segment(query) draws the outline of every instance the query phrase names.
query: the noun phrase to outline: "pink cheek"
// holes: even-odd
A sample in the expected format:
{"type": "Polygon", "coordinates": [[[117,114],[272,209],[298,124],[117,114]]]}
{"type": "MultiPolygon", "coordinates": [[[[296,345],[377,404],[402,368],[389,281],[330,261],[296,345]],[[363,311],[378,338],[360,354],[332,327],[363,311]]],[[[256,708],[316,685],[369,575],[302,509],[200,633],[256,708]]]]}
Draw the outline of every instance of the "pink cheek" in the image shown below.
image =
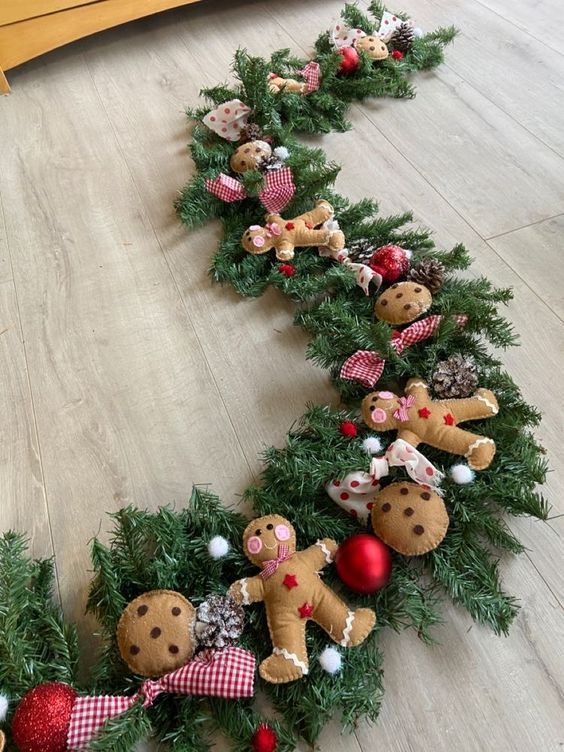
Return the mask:
{"type": "Polygon", "coordinates": [[[375,408],[371,414],[371,418],[373,422],[378,424],[386,422],[387,418],[387,414],[383,409],[379,408],[375,408]]]}
{"type": "Polygon", "coordinates": [[[262,542],[259,537],[253,536],[247,540],[247,550],[252,554],[257,554],[261,551],[262,547],[262,542]]]}
{"type": "Polygon", "coordinates": [[[258,237],[254,237],[252,241],[254,246],[259,248],[264,246],[265,242],[264,238],[257,236],[258,237]]]}
{"type": "Polygon", "coordinates": [[[289,528],[285,525],[277,525],[275,529],[275,535],[277,539],[281,541],[285,541],[289,539],[291,534],[289,528]]]}

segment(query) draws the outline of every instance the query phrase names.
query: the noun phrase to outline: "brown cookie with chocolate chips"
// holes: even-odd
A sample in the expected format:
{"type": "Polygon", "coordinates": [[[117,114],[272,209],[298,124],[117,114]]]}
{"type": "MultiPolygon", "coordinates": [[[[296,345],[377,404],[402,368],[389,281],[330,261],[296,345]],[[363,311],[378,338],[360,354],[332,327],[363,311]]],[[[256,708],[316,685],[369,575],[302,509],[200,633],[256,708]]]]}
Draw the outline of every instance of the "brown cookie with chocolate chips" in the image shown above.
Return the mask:
{"type": "Polygon", "coordinates": [[[250,170],[257,170],[261,162],[272,155],[272,148],[267,142],[260,140],[256,140],[245,143],[237,148],[231,157],[230,162],[231,169],[235,172],[242,174],[250,170]]]}
{"type": "Polygon", "coordinates": [[[379,494],[372,509],[372,525],[375,533],[389,546],[400,553],[407,556],[421,555],[437,547],[445,536],[449,522],[448,514],[442,498],[429,487],[409,482],[397,482],[389,485],[379,494]]]}
{"type": "Polygon", "coordinates": [[[195,609],[190,602],[178,592],[167,590],[155,590],[143,594],[131,602],[122,613],[117,629],[117,640],[120,653],[124,661],[134,673],[144,676],[160,676],[183,666],[193,655],[195,648],[193,630],[195,619],[195,609]]]}
{"type": "Polygon", "coordinates": [[[393,284],[388,288],[377,298],[374,310],[377,318],[393,325],[405,324],[413,321],[428,310],[432,303],[432,296],[427,287],[417,283],[407,281],[393,284]]]}

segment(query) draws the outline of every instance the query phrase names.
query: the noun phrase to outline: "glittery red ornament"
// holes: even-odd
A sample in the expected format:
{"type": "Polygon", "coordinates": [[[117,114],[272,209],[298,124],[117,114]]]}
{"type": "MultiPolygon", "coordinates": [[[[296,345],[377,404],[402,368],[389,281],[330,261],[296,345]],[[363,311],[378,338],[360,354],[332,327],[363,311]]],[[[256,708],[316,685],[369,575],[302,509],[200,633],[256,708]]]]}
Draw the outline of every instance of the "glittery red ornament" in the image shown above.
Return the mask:
{"type": "Polygon", "coordinates": [[[362,593],[372,593],[384,587],[387,583],[391,574],[392,560],[390,550],[384,543],[373,535],[363,533],[351,536],[340,545],[335,557],[335,564],[340,579],[352,590],[362,593]]]}
{"type": "Polygon", "coordinates": [[[67,684],[53,682],[39,685],[27,693],[23,698],[16,709],[12,723],[12,732],[13,738],[19,752],[64,752],[68,749],[66,744],[72,711],[77,694],[75,690],[67,684]]]}
{"type": "Polygon", "coordinates": [[[252,738],[252,748],[253,752],[275,752],[277,745],[277,736],[274,730],[266,724],[261,724],[257,729],[252,738]]]}
{"type": "Polygon", "coordinates": [[[381,275],[384,282],[390,283],[395,281],[406,274],[409,268],[409,258],[407,252],[402,248],[396,245],[390,244],[376,249],[368,263],[371,269],[381,275]]]}
{"type": "Polygon", "coordinates": [[[285,276],[289,278],[295,275],[297,269],[291,264],[280,264],[277,269],[285,276]]]}
{"type": "Polygon", "coordinates": [[[351,438],[355,438],[358,434],[358,429],[355,423],[351,421],[343,421],[339,426],[339,430],[342,435],[351,438]]]}
{"type": "Polygon", "coordinates": [[[344,47],[339,50],[339,54],[343,57],[338,72],[346,76],[353,74],[358,69],[360,60],[358,52],[354,47],[344,47]]]}
{"type": "Polygon", "coordinates": [[[404,55],[400,50],[395,50],[391,52],[391,57],[394,59],[399,60],[403,59],[404,55]]]}

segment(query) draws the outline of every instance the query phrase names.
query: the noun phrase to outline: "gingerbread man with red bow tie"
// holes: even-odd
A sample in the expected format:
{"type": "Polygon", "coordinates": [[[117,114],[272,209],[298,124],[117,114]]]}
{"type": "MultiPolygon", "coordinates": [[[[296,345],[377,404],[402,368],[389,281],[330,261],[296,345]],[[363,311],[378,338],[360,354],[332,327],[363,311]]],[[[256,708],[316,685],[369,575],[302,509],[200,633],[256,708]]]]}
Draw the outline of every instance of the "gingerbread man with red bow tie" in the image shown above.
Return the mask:
{"type": "Polygon", "coordinates": [[[338,547],[335,541],[327,538],[302,551],[296,551],[296,533],[290,522],[278,515],[269,515],[254,520],[248,525],[243,535],[244,552],[252,563],[261,567],[260,575],[235,581],[230,589],[229,593],[244,605],[264,601],[273,648],[273,653],[260,664],[259,673],[267,682],[284,683],[295,680],[308,673],[308,657],[305,637],[307,620],[313,620],[323,628],[335,642],[344,647],[351,647],[362,643],[374,626],[376,617],[374,612],[367,608],[350,609],[320,578],[319,571],[332,561],[338,547]]]}

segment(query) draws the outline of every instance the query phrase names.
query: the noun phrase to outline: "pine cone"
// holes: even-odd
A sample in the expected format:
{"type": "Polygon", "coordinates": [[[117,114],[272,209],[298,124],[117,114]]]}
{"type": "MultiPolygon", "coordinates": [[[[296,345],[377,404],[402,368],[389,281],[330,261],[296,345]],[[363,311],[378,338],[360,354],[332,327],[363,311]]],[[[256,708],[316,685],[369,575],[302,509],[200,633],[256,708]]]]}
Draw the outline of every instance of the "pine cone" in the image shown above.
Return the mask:
{"type": "Polygon", "coordinates": [[[454,354],[446,360],[439,362],[432,376],[432,384],[435,394],[439,399],[462,398],[470,396],[476,389],[478,382],[478,378],[474,361],[470,358],[461,354],[454,354]]]}
{"type": "Polygon", "coordinates": [[[231,596],[211,595],[197,609],[195,629],[196,638],[201,646],[208,647],[222,648],[233,644],[242,633],[244,625],[244,610],[231,596]]]}
{"type": "Polygon", "coordinates": [[[258,169],[263,172],[281,169],[284,165],[284,163],[279,157],[273,154],[268,157],[263,157],[258,165],[258,169]]]}
{"type": "Polygon", "coordinates": [[[353,262],[367,264],[371,258],[377,246],[373,242],[366,239],[361,239],[348,245],[349,254],[348,258],[353,262]]]}
{"type": "Polygon", "coordinates": [[[263,140],[263,133],[262,129],[258,124],[254,123],[247,123],[241,131],[241,140],[245,142],[248,141],[259,140],[263,140]]]}
{"type": "Polygon", "coordinates": [[[395,31],[390,40],[390,45],[394,50],[398,50],[404,54],[410,51],[413,45],[414,35],[413,27],[407,23],[403,22],[395,31]]]}
{"type": "Polygon", "coordinates": [[[434,259],[424,259],[410,270],[407,276],[407,280],[423,285],[428,288],[433,295],[440,289],[444,281],[444,267],[440,262],[434,259]]]}

